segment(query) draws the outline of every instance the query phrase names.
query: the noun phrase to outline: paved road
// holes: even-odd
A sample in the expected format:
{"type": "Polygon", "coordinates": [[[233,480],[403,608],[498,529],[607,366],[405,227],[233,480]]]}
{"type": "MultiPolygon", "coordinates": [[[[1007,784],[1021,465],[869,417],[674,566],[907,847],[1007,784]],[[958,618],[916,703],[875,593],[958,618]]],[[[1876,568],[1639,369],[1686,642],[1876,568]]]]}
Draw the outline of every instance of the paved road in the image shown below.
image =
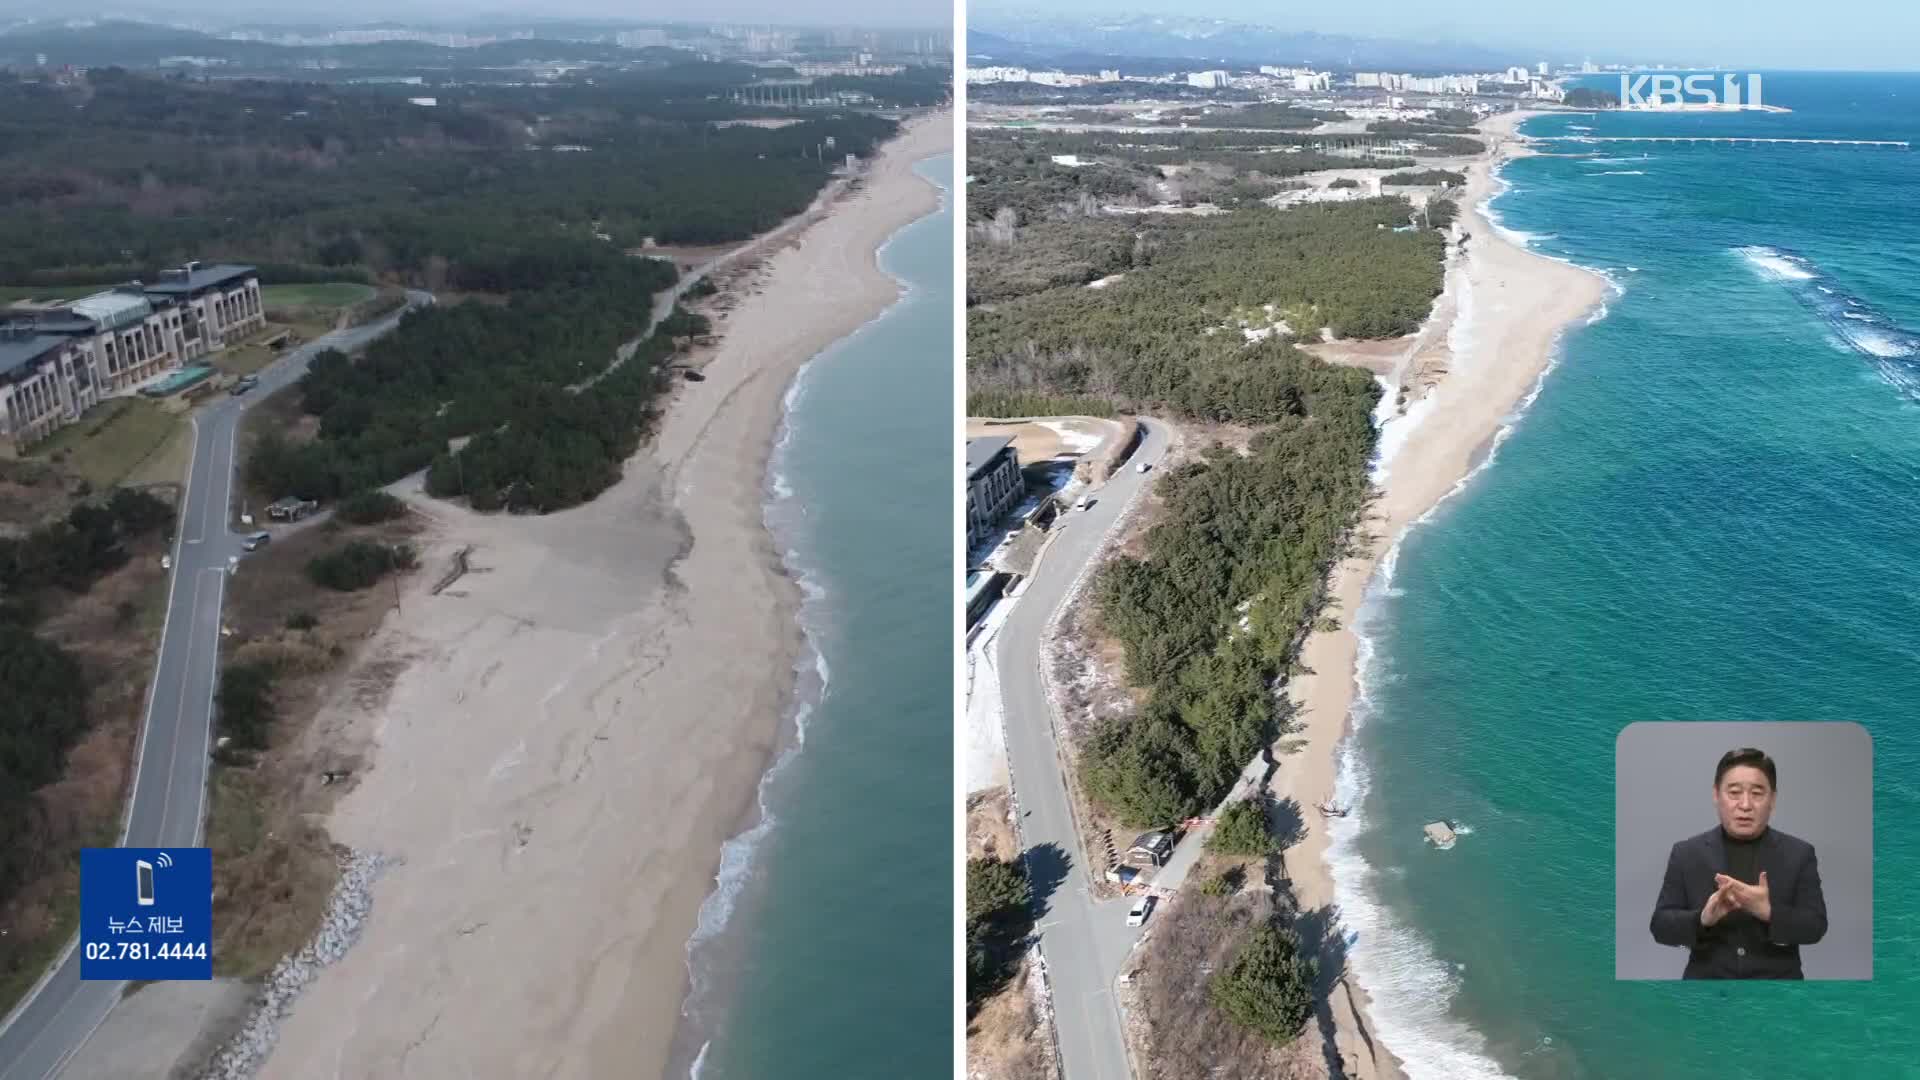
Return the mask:
{"type": "MultiPolygon", "coordinates": [[[[254,401],[300,378],[313,355],[327,348],[354,349],[391,329],[400,319],[397,313],[374,324],[324,335],[261,370],[259,387],[245,396],[221,396],[193,414],[194,442],[173,554],[173,571],[157,668],[152,680],[124,829],[123,847],[196,846],[201,842],[210,747],[212,699],[216,683],[221,608],[229,558],[242,554],[238,538],[229,528],[236,436],[241,413],[254,401]]],[[[123,982],[81,982],[79,957],[71,945],[52,971],[0,1028],[0,1080],[40,1080],[56,1074],[114,1007],[124,988],[123,982]]],[[[410,306],[433,302],[430,294],[409,291],[410,306]]]]}
{"type": "Polygon", "coordinates": [[[1003,696],[1006,746],[1031,871],[1043,891],[1051,878],[1059,881],[1041,897],[1040,940],[1047,967],[1065,1080],[1121,1080],[1131,1075],[1112,984],[1141,931],[1125,926],[1126,900],[1094,901],[1087,876],[1105,868],[1083,866],[1054,733],[1056,723],[1043,690],[1039,666],[1040,644],[1045,628],[1126,506],[1155,477],[1132,468],[1138,462],[1160,463],[1168,445],[1165,427],[1143,421],[1142,442],[1124,468],[1093,494],[1096,501],[1087,511],[1071,511],[993,643],[1003,696]]]}

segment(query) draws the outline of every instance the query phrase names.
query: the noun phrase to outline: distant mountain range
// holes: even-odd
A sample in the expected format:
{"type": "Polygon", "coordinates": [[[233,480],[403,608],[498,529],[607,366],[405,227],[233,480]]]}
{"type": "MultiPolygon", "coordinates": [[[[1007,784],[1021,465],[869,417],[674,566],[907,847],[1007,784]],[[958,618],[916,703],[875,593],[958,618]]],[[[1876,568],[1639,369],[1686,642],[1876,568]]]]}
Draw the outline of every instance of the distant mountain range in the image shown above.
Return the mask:
{"type": "Polygon", "coordinates": [[[1127,58],[1391,70],[1419,73],[1446,70],[1497,70],[1544,60],[1557,65],[1585,59],[1550,50],[1534,53],[1455,42],[1421,42],[1298,31],[1205,17],[1141,16],[1030,19],[984,12],[970,15],[967,44],[970,64],[995,63],[1031,66],[1036,63],[1090,67],[1127,58]]]}

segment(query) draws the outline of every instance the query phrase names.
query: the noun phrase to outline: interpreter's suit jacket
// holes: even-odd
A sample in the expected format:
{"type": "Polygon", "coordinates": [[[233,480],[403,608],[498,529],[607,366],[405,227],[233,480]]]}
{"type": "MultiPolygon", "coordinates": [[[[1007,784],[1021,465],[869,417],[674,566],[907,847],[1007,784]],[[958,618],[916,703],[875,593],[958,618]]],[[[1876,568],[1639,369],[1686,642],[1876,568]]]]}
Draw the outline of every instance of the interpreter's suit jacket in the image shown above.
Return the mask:
{"type": "Polygon", "coordinates": [[[1760,840],[1756,866],[1767,873],[1772,921],[1763,924],[1747,911],[1734,909],[1712,927],[1700,926],[1700,913],[1716,889],[1715,874],[1728,873],[1729,859],[1719,826],[1673,845],[1650,927],[1655,941],[1691,950],[1682,978],[1804,978],[1798,947],[1819,942],[1827,931],[1827,915],[1813,845],[1770,827],[1760,840]]]}

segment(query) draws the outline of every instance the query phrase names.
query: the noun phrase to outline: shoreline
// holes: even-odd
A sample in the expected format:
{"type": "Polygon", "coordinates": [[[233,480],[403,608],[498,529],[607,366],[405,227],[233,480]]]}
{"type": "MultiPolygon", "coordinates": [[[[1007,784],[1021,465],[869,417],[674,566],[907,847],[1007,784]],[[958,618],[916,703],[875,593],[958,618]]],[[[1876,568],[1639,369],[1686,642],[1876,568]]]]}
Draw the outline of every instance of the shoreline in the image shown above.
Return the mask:
{"type": "Polygon", "coordinates": [[[368,663],[400,668],[384,710],[355,709],[345,693],[316,725],[366,749],[372,762],[326,822],[339,844],[397,858],[377,885],[359,945],[313,981],[282,1025],[278,1047],[260,1075],[664,1075],[689,988],[688,948],[728,843],[753,826],[762,779],[791,740],[805,641],[798,619],[801,591],[765,521],[772,457],[796,371],[897,301],[901,285],[877,266],[878,248],[898,229],[938,207],[941,190],[912,171],[915,161],[951,150],[951,113],[934,113],[907,124],[824,214],[780,242],[738,292],[698,382],[679,384],[654,434],[615,487],[588,505],[539,519],[488,517],[416,497],[413,505],[436,525],[428,563],[471,543],[477,572],[439,598],[412,594],[369,644],[368,663]]]}
{"type": "MultiPolygon", "coordinates": [[[[723,845],[713,877],[714,887],[701,904],[695,928],[685,945],[689,984],[674,1037],[668,1075],[698,1077],[716,1032],[714,1024],[695,1014],[700,1007],[724,1009],[725,1001],[700,1000],[703,995],[716,993],[717,987],[702,986],[697,950],[718,947],[732,926],[741,892],[747,888],[764,842],[772,837],[779,821],[768,802],[770,787],[805,747],[808,717],[824,697],[832,672],[807,613],[827,592],[817,581],[820,572],[803,564],[795,531],[804,512],[791,509],[794,496],[781,462],[793,434],[793,409],[805,396],[806,380],[816,363],[899,308],[917,287],[884,269],[885,252],[907,228],[938,212],[953,190],[926,180],[934,195],[928,210],[898,224],[873,250],[872,266],[894,286],[894,297],[858,326],[809,357],[792,372],[781,399],[780,415],[762,471],[766,477],[761,519],[770,541],[779,546],[779,570],[798,595],[792,614],[800,645],[793,666],[793,692],[782,720],[788,737],[770,760],[755,789],[748,819],[740,831],[723,845]]],[[[908,168],[943,153],[951,153],[951,146],[905,159],[908,168]]]]}
{"type": "MultiPolygon", "coordinates": [[[[1350,751],[1350,736],[1365,720],[1363,675],[1372,651],[1361,624],[1376,588],[1389,584],[1402,537],[1489,465],[1520,412],[1536,395],[1556,362],[1563,332],[1604,304],[1610,284],[1601,274],[1527,250],[1485,205],[1506,188],[1497,174],[1506,161],[1532,153],[1512,137],[1517,125],[1540,113],[1523,111],[1488,119],[1481,130],[1491,137],[1489,153],[1472,162],[1460,216],[1463,249],[1436,304],[1432,329],[1445,345],[1412,350],[1393,390],[1397,397],[1380,440],[1390,456],[1376,463],[1376,494],[1358,527],[1355,552],[1333,567],[1325,587],[1338,628],[1308,634],[1298,660],[1309,672],[1290,681],[1288,692],[1303,722],[1304,749],[1283,759],[1269,786],[1276,798],[1294,798],[1302,808],[1328,802],[1356,804],[1366,782],[1350,751]]],[[[1343,926],[1361,932],[1331,1001],[1338,1049],[1352,1078],[1399,1078],[1409,1052],[1458,1050],[1433,1038],[1426,1024],[1445,1020],[1449,1002],[1426,989],[1379,977],[1377,947],[1395,937],[1360,893],[1369,868],[1347,849],[1361,822],[1349,817],[1309,831],[1287,860],[1302,911],[1339,904],[1343,926]]]]}

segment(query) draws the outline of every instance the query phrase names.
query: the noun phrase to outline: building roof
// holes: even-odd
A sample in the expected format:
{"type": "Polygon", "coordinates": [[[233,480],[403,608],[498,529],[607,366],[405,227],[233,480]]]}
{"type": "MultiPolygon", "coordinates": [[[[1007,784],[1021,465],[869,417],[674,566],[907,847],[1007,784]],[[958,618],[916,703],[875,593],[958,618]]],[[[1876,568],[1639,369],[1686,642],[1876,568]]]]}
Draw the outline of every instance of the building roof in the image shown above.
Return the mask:
{"type": "Polygon", "coordinates": [[[20,334],[0,331],[0,378],[7,378],[56,350],[68,341],[66,337],[37,333],[20,334]]]}
{"type": "Polygon", "coordinates": [[[256,267],[235,264],[220,264],[204,267],[189,263],[184,269],[162,272],[162,281],[142,286],[145,293],[172,296],[197,294],[212,288],[223,286],[256,274],[256,267]]]}
{"type": "Polygon", "coordinates": [[[72,312],[97,324],[103,329],[112,330],[144,319],[152,310],[151,304],[141,292],[113,290],[94,294],[67,305],[72,312]]]}
{"type": "Polygon", "coordinates": [[[988,468],[1000,452],[1012,444],[1012,437],[987,437],[969,438],[966,442],[967,479],[972,480],[988,468]]]}
{"type": "Polygon", "coordinates": [[[1129,850],[1156,853],[1163,852],[1171,847],[1171,835],[1164,831],[1151,831],[1140,834],[1134,841],[1129,850]]]}

